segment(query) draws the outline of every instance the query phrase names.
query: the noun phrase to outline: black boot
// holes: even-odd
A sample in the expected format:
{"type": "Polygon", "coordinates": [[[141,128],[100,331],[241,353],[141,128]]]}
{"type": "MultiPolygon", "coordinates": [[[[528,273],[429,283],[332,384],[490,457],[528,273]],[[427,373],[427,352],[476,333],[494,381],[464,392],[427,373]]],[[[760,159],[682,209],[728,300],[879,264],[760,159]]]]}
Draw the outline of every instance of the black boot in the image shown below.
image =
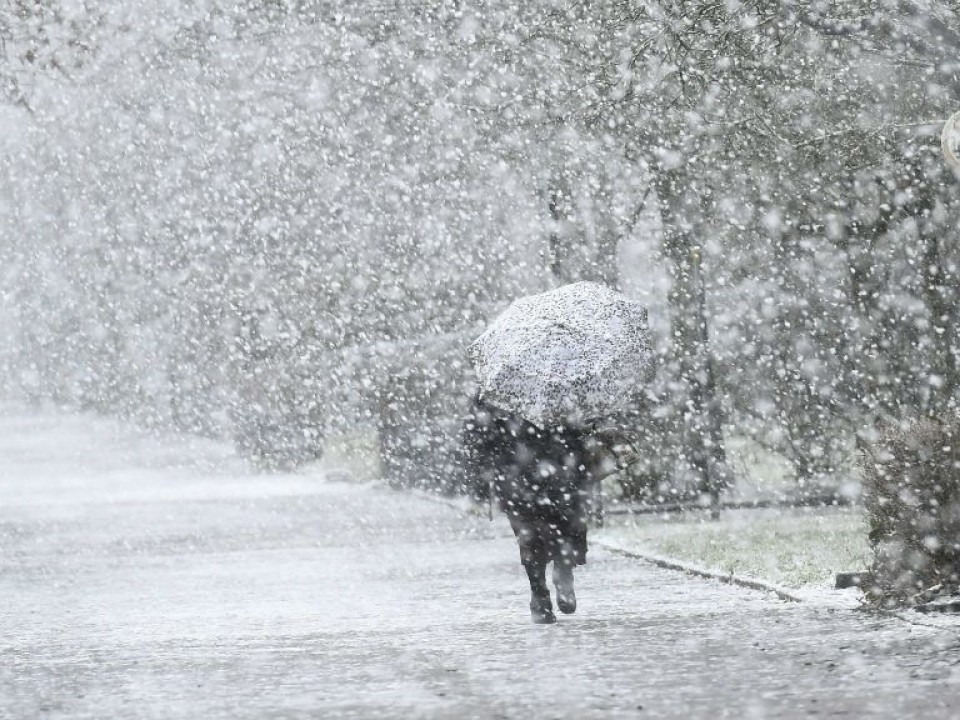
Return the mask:
{"type": "Polygon", "coordinates": [[[531,618],[534,623],[539,624],[551,624],[556,622],[556,617],[553,611],[552,605],[549,593],[545,595],[532,595],[530,603],[531,618]]]}
{"type": "Polygon", "coordinates": [[[571,614],[575,612],[577,606],[574,588],[574,579],[572,566],[566,563],[554,561],[552,577],[556,590],[558,608],[565,614],[571,614]]]}
{"type": "Polygon", "coordinates": [[[531,592],[530,610],[533,622],[539,624],[551,624],[557,622],[553,610],[549,590],[545,579],[546,563],[537,559],[528,559],[523,564],[528,576],[531,592]]]}

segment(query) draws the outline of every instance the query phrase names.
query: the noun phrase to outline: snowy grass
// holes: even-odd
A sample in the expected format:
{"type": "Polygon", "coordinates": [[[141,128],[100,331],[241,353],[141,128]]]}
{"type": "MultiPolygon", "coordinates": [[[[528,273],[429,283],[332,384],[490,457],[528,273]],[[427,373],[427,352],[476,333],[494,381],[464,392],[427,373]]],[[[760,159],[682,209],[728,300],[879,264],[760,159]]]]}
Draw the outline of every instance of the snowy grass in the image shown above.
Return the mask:
{"type": "Polygon", "coordinates": [[[808,508],[787,510],[734,510],[723,513],[720,519],[713,521],[701,513],[690,513],[680,516],[639,516],[626,520],[611,517],[606,527],[596,532],[597,539],[637,553],[671,558],[722,574],[752,577],[783,588],[806,589],[832,587],[837,572],[866,570],[869,560],[866,526],[860,508],[808,508]]]}
{"type": "Polygon", "coordinates": [[[375,431],[359,431],[328,436],[324,442],[324,455],[317,464],[320,469],[332,477],[344,477],[360,482],[368,482],[381,478],[381,470],[379,458],[378,437],[375,431]]]}
{"type": "Polygon", "coordinates": [[[794,472],[787,458],[747,437],[738,435],[728,435],[724,438],[728,461],[737,473],[738,481],[735,488],[739,495],[755,495],[765,490],[778,490],[795,487],[794,472]]]}
{"type": "MultiPolygon", "coordinates": [[[[749,499],[794,495],[798,489],[804,489],[796,477],[795,471],[787,457],[745,436],[732,434],[725,438],[727,458],[738,479],[730,494],[730,498],[749,499]]],[[[820,478],[826,485],[825,489],[835,488],[843,496],[853,499],[858,498],[861,492],[860,474],[856,461],[856,450],[851,440],[846,463],[836,469],[835,476],[820,478]]],[[[817,490],[807,486],[807,492],[817,490]]]]}

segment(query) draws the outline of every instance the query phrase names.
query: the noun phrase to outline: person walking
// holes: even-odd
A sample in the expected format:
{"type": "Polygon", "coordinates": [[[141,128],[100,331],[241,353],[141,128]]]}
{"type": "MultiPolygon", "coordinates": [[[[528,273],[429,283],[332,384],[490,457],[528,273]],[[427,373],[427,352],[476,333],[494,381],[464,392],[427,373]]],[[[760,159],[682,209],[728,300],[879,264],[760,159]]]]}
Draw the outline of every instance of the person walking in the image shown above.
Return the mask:
{"type": "Polygon", "coordinates": [[[574,568],[587,562],[587,512],[593,481],[589,468],[588,445],[589,433],[583,428],[566,425],[554,425],[541,429],[519,416],[490,405],[477,395],[464,427],[462,440],[469,492],[476,501],[496,502],[507,517],[518,542],[521,562],[527,574],[531,590],[530,611],[534,623],[547,624],[556,622],[546,577],[546,566],[553,563],[552,578],[556,593],[557,606],[563,614],[576,612],[577,602],[574,587],[574,568]]]}
{"type": "Polygon", "coordinates": [[[530,583],[532,619],[539,624],[556,622],[544,572],[551,562],[558,608],[566,614],[577,610],[572,570],[586,562],[588,501],[595,482],[590,466],[591,425],[631,409],[637,402],[644,384],[652,375],[656,361],[644,307],[615,290],[595,282],[578,282],[514,300],[466,349],[476,374],[478,391],[463,439],[470,481],[475,496],[495,498],[511,522],[530,583]]]}

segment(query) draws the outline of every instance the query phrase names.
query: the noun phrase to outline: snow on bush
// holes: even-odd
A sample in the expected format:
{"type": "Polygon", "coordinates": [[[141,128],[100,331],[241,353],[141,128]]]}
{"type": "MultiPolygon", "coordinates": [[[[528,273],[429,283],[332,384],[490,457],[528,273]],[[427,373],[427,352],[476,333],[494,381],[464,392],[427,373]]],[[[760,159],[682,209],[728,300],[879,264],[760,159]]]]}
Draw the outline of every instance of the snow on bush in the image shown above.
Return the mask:
{"type": "Polygon", "coordinates": [[[921,419],[904,425],[888,425],[882,429],[877,440],[863,446],[863,467],[864,500],[869,527],[869,538],[873,554],[871,581],[866,589],[868,600],[882,606],[915,605],[935,596],[958,591],[960,580],[960,420],[921,419]]]}

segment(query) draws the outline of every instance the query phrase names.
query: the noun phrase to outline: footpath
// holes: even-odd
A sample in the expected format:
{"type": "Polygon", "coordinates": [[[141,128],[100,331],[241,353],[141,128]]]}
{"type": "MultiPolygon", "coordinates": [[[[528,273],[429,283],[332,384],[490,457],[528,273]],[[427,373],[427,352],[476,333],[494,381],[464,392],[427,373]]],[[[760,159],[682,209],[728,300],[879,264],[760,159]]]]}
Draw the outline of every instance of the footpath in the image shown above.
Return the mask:
{"type": "Polygon", "coordinates": [[[143,435],[108,420],[0,411],[0,718],[786,718],[839,715],[888,718],[957,716],[960,712],[957,633],[810,603],[783,602],[774,595],[664,569],[597,546],[578,578],[579,612],[545,628],[529,623],[525,579],[507,526],[382,487],[328,481],[316,474],[254,475],[218,443],[143,435]]]}

